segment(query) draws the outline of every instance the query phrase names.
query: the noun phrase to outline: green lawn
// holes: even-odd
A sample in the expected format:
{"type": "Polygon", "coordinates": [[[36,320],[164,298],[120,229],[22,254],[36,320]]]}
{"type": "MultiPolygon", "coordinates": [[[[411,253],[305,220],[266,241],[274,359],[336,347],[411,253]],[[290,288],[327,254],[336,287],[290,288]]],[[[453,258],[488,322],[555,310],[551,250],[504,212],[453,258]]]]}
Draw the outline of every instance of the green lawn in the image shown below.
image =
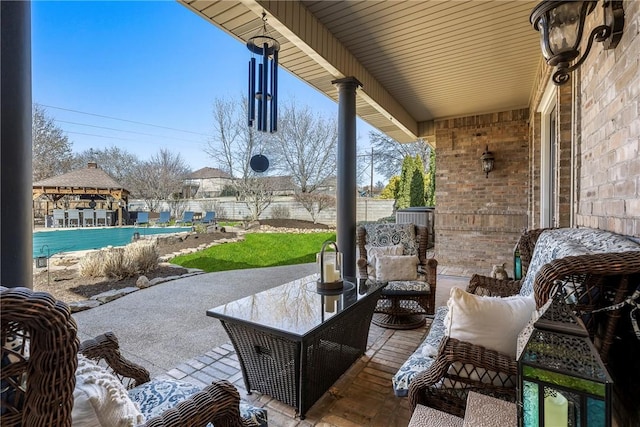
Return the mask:
{"type": "Polygon", "coordinates": [[[323,242],[328,240],[335,241],[335,232],[328,232],[324,233],[293,234],[279,233],[254,233],[246,234],[244,241],[219,245],[196,253],[180,256],[172,259],[171,262],[189,268],[197,268],[209,272],[298,264],[315,262],[316,253],[320,252],[323,242]]]}

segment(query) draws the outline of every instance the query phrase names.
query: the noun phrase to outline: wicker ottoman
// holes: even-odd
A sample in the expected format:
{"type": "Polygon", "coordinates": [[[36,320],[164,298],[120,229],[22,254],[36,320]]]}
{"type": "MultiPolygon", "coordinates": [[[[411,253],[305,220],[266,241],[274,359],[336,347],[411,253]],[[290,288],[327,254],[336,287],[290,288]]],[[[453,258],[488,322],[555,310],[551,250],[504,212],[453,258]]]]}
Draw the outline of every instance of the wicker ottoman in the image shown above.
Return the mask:
{"type": "Polygon", "coordinates": [[[414,411],[409,424],[408,427],[463,427],[464,419],[445,412],[421,405],[417,405],[414,411]]]}

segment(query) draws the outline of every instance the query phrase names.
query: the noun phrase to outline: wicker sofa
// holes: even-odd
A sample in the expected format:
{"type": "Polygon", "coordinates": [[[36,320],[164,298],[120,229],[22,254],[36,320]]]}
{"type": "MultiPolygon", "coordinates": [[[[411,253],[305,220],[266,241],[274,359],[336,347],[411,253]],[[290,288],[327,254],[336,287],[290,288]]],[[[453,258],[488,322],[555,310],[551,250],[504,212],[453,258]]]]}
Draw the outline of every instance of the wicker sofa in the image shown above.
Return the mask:
{"type": "MultiPolygon", "coordinates": [[[[554,284],[561,282],[570,292],[577,312],[585,312],[623,300],[631,291],[630,284],[637,284],[640,279],[640,244],[624,237],[600,229],[560,229],[535,230],[525,233],[518,244],[526,271],[520,281],[502,281],[476,275],[472,277],[467,291],[485,296],[534,295],[537,308],[547,301],[554,284]]],[[[399,396],[409,396],[412,409],[419,403],[463,417],[467,395],[470,390],[508,400],[514,400],[517,365],[514,357],[447,336],[445,332],[446,307],[438,307],[429,334],[393,377],[394,392],[399,396]]],[[[611,311],[598,315],[585,315],[583,319],[602,357],[606,360],[620,312],[611,311]]]]}
{"type": "Polygon", "coordinates": [[[133,425],[156,426],[204,426],[211,421],[217,426],[266,426],[266,410],[241,403],[239,393],[232,384],[226,381],[217,381],[201,390],[185,382],[170,380],[150,380],[148,370],[121,357],[116,336],[108,333],[80,344],[77,335],[77,328],[68,306],[45,292],[34,292],[26,288],[0,288],[1,336],[1,353],[2,359],[1,382],[2,405],[0,420],[1,426],[28,426],[32,427],[67,426],[78,424],[77,414],[88,426],[87,413],[99,419],[101,425],[126,426],[133,425]],[[113,421],[114,413],[120,413],[120,407],[126,416],[113,421]],[[87,403],[81,410],[79,402],[87,403]]]}

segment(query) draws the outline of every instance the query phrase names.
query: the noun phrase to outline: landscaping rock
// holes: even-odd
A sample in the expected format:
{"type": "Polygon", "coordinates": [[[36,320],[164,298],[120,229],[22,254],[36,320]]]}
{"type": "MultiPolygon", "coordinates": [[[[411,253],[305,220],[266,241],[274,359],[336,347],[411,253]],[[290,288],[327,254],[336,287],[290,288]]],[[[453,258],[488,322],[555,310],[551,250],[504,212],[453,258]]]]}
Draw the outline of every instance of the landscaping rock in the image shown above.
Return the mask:
{"type": "Polygon", "coordinates": [[[142,275],[137,279],[136,283],[136,287],[143,289],[147,288],[151,286],[151,284],[149,280],[146,276],[142,275]]]}
{"type": "Polygon", "coordinates": [[[74,313],[86,310],[92,308],[97,307],[101,305],[101,302],[96,300],[81,300],[83,301],[78,301],[70,302],[69,305],[71,312],[74,313]]]}
{"type": "Polygon", "coordinates": [[[102,303],[106,303],[114,300],[133,292],[138,291],[138,287],[128,287],[120,289],[105,292],[91,297],[91,299],[96,300],[102,303]]]}

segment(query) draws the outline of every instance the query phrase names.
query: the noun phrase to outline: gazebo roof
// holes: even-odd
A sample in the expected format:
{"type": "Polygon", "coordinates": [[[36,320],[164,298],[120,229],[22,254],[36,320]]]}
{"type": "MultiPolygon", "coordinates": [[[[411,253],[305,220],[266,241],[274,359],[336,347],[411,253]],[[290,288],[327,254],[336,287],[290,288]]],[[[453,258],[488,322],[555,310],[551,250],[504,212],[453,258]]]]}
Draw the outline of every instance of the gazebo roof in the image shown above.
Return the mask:
{"type": "Polygon", "coordinates": [[[103,170],[98,167],[96,163],[89,163],[87,168],[75,170],[58,176],[49,178],[39,181],[33,183],[33,187],[85,187],[105,189],[121,189],[127,191],[124,187],[103,170]]]}
{"type": "Polygon", "coordinates": [[[54,177],[49,178],[39,181],[33,183],[33,198],[35,199],[41,195],[46,194],[64,195],[69,194],[91,194],[110,195],[117,199],[121,199],[125,198],[129,195],[129,191],[107,173],[98,167],[96,163],[90,162],[86,168],[73,171],[54,177]]]}

